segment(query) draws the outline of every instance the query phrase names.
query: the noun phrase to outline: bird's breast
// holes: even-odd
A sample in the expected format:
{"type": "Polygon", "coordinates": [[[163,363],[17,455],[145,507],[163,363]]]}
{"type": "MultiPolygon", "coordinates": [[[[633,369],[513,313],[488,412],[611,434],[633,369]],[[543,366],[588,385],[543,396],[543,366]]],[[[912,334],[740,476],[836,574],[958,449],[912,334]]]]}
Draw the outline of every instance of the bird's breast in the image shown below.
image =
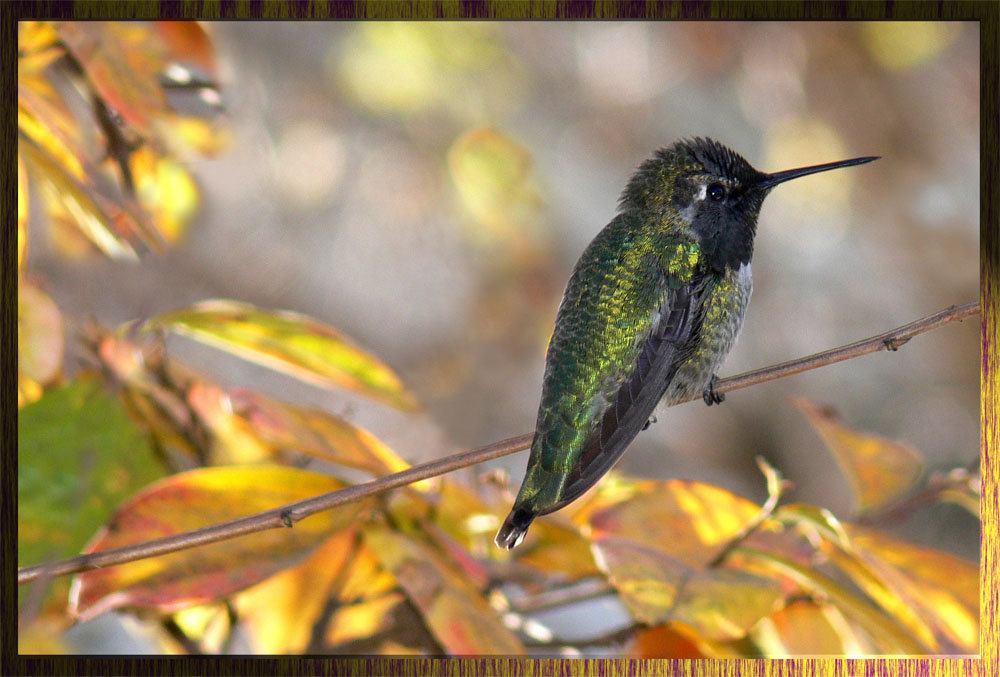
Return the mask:
{"type": "Polygon", "coordinates": [[[699,304],[699,318],[686,357],[678,369],[663,398],[668,404],[700,395],[724,361],[735,344],[741,331],[746,310],[752,291],[752,271],[749,262],[730,270],[706,285],[703,301],[699,304]]]}

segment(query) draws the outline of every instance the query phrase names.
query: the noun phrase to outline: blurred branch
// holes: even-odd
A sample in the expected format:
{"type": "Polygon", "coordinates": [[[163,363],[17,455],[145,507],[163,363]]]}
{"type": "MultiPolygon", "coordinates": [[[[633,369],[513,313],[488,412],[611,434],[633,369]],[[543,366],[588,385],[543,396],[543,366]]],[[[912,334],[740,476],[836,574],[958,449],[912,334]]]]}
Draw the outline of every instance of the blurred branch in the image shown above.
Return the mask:
{"type": "Polygon", "coordinates": [[[523,614],[532,613],[548,608],[591,599],[614,593],[616,589],[604,579],[594,578],[562,587],[554,588],[521,598],[510,600],[510,610],[516,613],[523,614]]]}
{"type": "Polygon", "coordinates": [[[979,481],[976,477],[963,468],[957,468],[949,472],[932,474],[924,488],[897,501],[860,515],[854,522],[868,526],[894,522],[912,514],[918,507],[941,500],[943,494],[951,490],[961,491],[970,487],[971,483],[979,481]]]}
{"type": "MultiPolygon", "coordinates": [[[[56,562],[25,567],[18,569],[18,584],[24,584],[42,576],[60,576],[152,557],[274,528],[285,528],[313,514],[426,479],[513,453],[528,448],[534,433],[527,433],[445,458],[412,467],[404,471],[228,522],[141,543],[79,556],[56,562]]],[[[978,313],[979,303],[973,302],[959,306],[954,306],[879,335],[841,347],[715,382],[714,392],[721,393],[773,380],[882,350],[895,350],[917,335],[978,313]]]]}

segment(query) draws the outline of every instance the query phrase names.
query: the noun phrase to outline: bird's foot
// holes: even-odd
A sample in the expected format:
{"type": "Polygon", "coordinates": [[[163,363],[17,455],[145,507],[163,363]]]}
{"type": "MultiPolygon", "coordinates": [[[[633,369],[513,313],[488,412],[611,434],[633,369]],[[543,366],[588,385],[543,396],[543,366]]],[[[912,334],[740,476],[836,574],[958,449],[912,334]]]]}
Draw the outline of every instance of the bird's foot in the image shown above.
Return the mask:
{"type": "Polygon", "coordinates": [[[703,391],[703,399],[708,406],[721,403],[725,400],[725,393],[716,393],[714,390],[714,384],[719,380],[717,375],[713,375],[711,380],[703,391]]]}
{"type": "Polygon", "coordinates": [[[643,426],[642,431],[644,431],[649,428],[652,424],[657,422],[657,418],[655,416],[651,416],[643,426]]]}

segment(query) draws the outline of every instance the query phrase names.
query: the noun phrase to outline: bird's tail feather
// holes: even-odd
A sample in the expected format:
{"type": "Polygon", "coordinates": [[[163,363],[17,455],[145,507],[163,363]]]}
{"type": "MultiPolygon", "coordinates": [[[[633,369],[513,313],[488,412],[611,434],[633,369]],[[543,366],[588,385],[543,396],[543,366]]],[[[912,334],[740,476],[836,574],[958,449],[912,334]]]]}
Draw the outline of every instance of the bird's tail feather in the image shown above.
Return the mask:
{"type": "Polygon", "coordinates": [[[537,514],[530,510],[523,508],[515,508],[509,514],[500,528],[496,536],[495,542],[499,548],[510,550],[517,546],[522,540],[532,522],[537,514]]]}

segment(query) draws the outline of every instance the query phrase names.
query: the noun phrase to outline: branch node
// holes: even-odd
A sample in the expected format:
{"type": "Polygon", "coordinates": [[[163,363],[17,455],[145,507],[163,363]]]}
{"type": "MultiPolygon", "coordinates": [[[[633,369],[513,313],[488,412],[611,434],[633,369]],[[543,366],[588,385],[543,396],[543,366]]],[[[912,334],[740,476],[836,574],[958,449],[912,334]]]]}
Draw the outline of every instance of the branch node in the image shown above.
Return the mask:
{"type": "Polygon", "coordinates": [[[281,519],[283,524],[288,528],[292,528],[293,524],[292,515],[290,510],[283,510],[281,513],[281,519]]]}

